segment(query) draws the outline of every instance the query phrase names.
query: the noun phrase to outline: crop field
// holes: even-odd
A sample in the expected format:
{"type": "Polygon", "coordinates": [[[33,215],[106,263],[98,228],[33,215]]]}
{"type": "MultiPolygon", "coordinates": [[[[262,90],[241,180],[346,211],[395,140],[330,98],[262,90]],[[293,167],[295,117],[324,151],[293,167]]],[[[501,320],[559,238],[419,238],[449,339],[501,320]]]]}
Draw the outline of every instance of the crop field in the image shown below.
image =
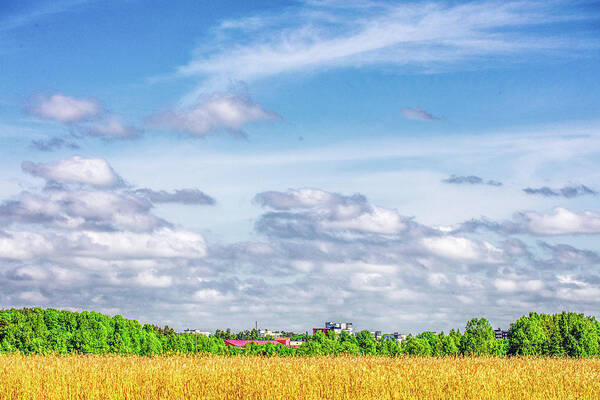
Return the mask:
{"type": "Polygon", "coordinates": [[[38,356],[0,355],[0,399],[44,399],[338,399],[429,399],[440,398],[463,399],[589,399],[600,397],[600,359],[505,358],[501,357],[457,358],[322,357],[292,358],[169,356],[162,357],[117,356],[38,356]]]}

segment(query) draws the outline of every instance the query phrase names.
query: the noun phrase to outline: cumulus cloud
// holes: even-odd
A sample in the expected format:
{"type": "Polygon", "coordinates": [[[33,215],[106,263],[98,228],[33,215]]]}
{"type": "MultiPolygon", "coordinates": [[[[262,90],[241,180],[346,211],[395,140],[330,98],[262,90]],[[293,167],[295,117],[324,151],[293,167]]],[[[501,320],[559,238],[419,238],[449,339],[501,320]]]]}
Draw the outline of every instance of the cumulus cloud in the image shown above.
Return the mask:
{"type": "Polygon", "coordinates": [[[565,208],[557,207],[550,213],[527,212],[523,213],[525,228],[531,233],[543,235],[587,234],[596,234],[600,233],[600,214],[591,211],[573,212],[565,208]]]}
{"type": "Polygon", "coordinates": [[[23,163],[23,170],[46,179],[48,183],[41,192],[24,191],[10,199],[0,203],[0,222],[5,226],[16,224],[26,224],[42,226],[50,228],[75,231],[79,230],[117,232],[122,230],[136,232],[149,232],[172,227],[169,222],[152,214],[153,203],[175,202],[185,204],[214,204],[214,199],[198,189],[178,189],[173,192],[155,191],[148,189],[130,190],[122,184],[122,180],[104,159],[86,159],[76,156],[46,164],[23,163]]]}
{"type": "Polygon", "coordinates": [[[176,258],[192,259],[205,257],[206,247],[204,239],[201,235],[193,232],[163,228],[150,232],[129,232],[125,231],[109,232],[90,231],[70,232],[64,237],[69,241],[73,255],[103,259],[133,259],[176,258]]]}
{"type": "Polygon", "coordinates": [[[67,123],[79,122],[96,116],[102,112],[102,108],[98,102],[90,99],[76,98],[57,93],[48,97],[44,96],[37,97],[32,103],[29,108],[30,113],[37,116],[48,119],[52,119],[60,122],[67,123]]]}
{"type": "Polygon", "coordinates": [[[239,95],[233,94],[216,94],[204,101],[186,109],[181,109],[164,112],[149,119],[149,124],[156,128],[188,133],[198,136],[204,136],[212,132],[223,130],[239,135],[244,135],[243,127],[249,123],[280,118],[275,112],[264,109],[261,105],[239,95]]]}
{"type": "Polygon", "coordinates": [[[26,161],[22,163],[22,169],[30,174],[44,179],[49,182],[68,183],[76,183],[85,184],[98,187],[113,187],[123,184],[123,180],[119,177],[105,160],[100,158],[87,158],[79,156],[73,156],[54,163],[37,163],[26,161]]]}
{"type": "Polygon", "coordinates": [[[152,271],[145,271],[136,275],[135,281],[142,286],[158,288],[171,286],[173,283],[173,277],[164,275],[162,276],[155,275],[152,271]]]}
{"type": "MultiPolygon", "coordinates": [[[[196,232],[180,228],[152,214],[153,202],[125,187],[106,185],[106,179],[89,178],[95,173],[87,174],[85,179],[64,171],[62,160],[52,164],[34,164],[25,168],[55,184],[42,187],[39,191],[27,190],[0,203],[0,264],[0,301],[16,306],[49,306],[62,308],[91,309],[113,313],[128,311],[139,314],[143,304],[159,308],[161,301],[181,296],[193,299],[193,294],[207,277],[214,277],[218,272],[202,265],[208,250],[203,236],[196,232]]],[[[98,163],[84,163],[85,170],[112,168],[104,160],[98,163]]]]}
{"type": "Polygon", "coordinates": [[[0,259],[25,260],[35,258],[43,255],[50,254],[55,250],[55,245],[43,235],[35,232],[19,231],[6,231],[4,236],[0,236],[0,259]]]}
{"type": "Polygon", "coordinates": [[[453,174],[447,178],[442,180],[442,182],[451,184],[455,184],[459,185],[462,184],[479,185],[502,186],[501,182],[493,180],[489,180],[485,181],[483,178],[476,176],[472,175],[466,176],[458,176],[453,174]]]}
{"type": "Polygon", "coordinates": [[[347,233],[370,234],[397,234],[405,230],[409,223],[409,219],[398,214],[396,210],[388,209],[369,204],[364,196],[360,195],[345,196],[316,189],[305,188],[283,192],[270,191],[257,194],[254,202],[280,211],[265,214],[257,223],[257,228],[263,232],[273,234],[283,234],[311,236],[315,237],[332,235],[342,237],[347,233]],[[297,209],[300,211],[292,213],[279,210],[297,209]]]}
{"type": "Polygon", "coordinates": [[[596,195],[597,192],[584,185],[578,185],[576,186],[566,186],[562,188],[558,189],[552,189],[546,186],[538,188],[534,188],[528,187],[523,189],[524,192],[528,194],[545,196],[546,197],[560,197],[571,198],[580,196],[585,195],[596,195]]]}
{"type": "MultiPolygon", "coordinates": [[[[102,187],[62,184],[21,192],[0,204],[0,287],[0,301],[15,307],[38,305],[116,312],[145,321],[171,325],[179,329],[189,327],[246,329],[249,321],[259,320],[264,327],[304,331],[312,326],[315,317],[350,320],[359,328],[412,331],[461,327],[472,315],[498,316],[532,311],[526,304],[563,304],[570,307],[583,298],[593,309],[600,301],[591,296],[600,279],[587,266],[598,264],[597,254],[565,245],[542,244],[543,252],[533,251],[528,241],[515,240],[502,230],[484,240],[471,232],[442,231],[421,224],[391,208],[373,204],[363,194],[342,194],[315,188],[304,188],[257,193],[254,203],[265,208],[256,223],[256,237],[249,241],[229,243],[205,240],[199,233],[180,228],[153,215],[153,202],[188,200],[176,190],[167,192],[125,187],[102,187]],[[552,259],[536,258],[536,254],[552,252],[552,259]],[[157,226],[140,222],[161,221],[157,226]]],[[[194,201],[204,201],[198,189],[189,189],[194,201]]],[[[504,323],[500,316],[494,323],[504,323]]]]}
{"type": "Polygon", "coordinates": [[[433,121],[441,119],[433,115],[426,111],[422,109],[417,107],[418,108],[406,108],[402,109],[402,113],[404,117],[410,120],[425,121],[433,121]]]}
{"type": "Polygon", "coordinates": [[[161,227],[168,226],[167,222],[149,213],[151,204],[143,199],[127,194],[106,191],[90,190],[74,190],[62,188],[51,188],[40,194],[24,191],[15,199],[0,204],[0,220],[5,224],[18,223],[41,224],[50,227],[58,227],[66,229],[82,229],[105,230],[129,229],[136,231],[146,231],[161,227]]]}
{"type": "Polygon", "coordinates": [[[565,244],[559,244],[553,245],[543,242],[542,241],[541,247],[551,251],[554,259],[551,261],[564,265],[583,265],[600,264],[600,255],[594,251],[578,249],[572,246],[565,244]]]}
{"type": "Polygon", "coordinates": [[[501,292],[509,293],[513,293],[519,291],[531,292],[535,292],[543,289],[545,285],[541,280],[526,280],[524,281],[520,280],[504,279],[500,278],[495,280],[494,281],[494,285],[497,290],[501,292]]]}
{"type": "MultiPolygon", "coordinates": [[[[29,113],[45,119],[50,119],[67,124],[70,128],[74,128],[81,135],[100,137],[106,140],[131,139],[136,138],[140,135],[141,131],[133,126],[123,123],[120,116],[107,110],[96,100],[68,96],[60,93],[47,96],[39,95],[32,100],[28,108],[29,113]]],[[[32,141],[31,146],[43,151],[51,151],[57,148],[78,146],[74,143],[60,138],[50,138],[52,139],[32,141]]]]}
{"type": "Polygon", "coordinates": [[[499,263],[504,261],[503,251],[488,242],[481,242],[462,237],[450,236],[444,236],[440,237],[429,237],[422,239],[422,244],[424,248],[443,258],[484,263],[499,263]]]}
{"type": "Polygon", "coordinates": [[[183,204],[214,205],[216,200],[198,189],[179,189],[172,192],[168,192],[163,190],[157,191],[146,188],[134,190],[135,195],[148,199],[151,203],[179,203],[183,204]]]}
{"type": "Polygon", "coordinates": [[[600,234],[600,214],[593,211],[589,211],[575,212],[562,207],[555,207],[551,213],[543,213],[532,211],[527,211],[516,213],[512,220],[508,220],[499,222],[489,220],[484,218],[471,220],[464,223],[457,229],[452,232],[473,232],[479,229],[484,229],[505,234],[560,235],[593,234],[600,234]]]}

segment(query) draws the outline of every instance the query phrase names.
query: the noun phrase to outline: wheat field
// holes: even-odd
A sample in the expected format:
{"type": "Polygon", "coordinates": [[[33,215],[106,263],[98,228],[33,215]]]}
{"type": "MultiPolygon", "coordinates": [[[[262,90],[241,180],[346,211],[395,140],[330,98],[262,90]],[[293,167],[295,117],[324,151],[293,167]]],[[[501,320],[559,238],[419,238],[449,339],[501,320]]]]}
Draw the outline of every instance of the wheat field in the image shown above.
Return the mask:
{"type": "Polygon", "coordinates": [[[173,356],[168,357],[108,356],[35,356],[8,355],[0,357],[0,399],[28,400],[96,399],[364,399],[587,399],[600,398],[600,359],[487,358],[433,358],[335,357],[291,358],[173,356]]]}

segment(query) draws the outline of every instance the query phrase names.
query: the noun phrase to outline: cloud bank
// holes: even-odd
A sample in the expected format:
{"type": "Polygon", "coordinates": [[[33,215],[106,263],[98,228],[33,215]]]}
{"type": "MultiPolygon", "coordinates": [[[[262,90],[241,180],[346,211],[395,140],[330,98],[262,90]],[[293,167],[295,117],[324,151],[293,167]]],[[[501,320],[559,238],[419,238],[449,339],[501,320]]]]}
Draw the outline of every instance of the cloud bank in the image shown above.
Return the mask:
{"type": "Polygon", "coordinates": [[[472,315],[493,314],[520,313],[526,307],[583,304],[596,308],[598,299],[588,294],[600,283],[600,274],[584,267],[599,264],[597,253],[565,244],[527,244],[514,235],[544,236],[579,233],[600,234],[595,213],[557,209],[550,213],[521,212],[512,221],[472,224],[471,229],[443,230],[420,223],[392,208],[374,204],[363,194],[343,194],[316,188],[297,188],[260,192],[254,196],[254,204],[262,210],[255,223],[256,234],[252,241],[225,243],[217,240],[207,241],[199,233],[186,230],[154,214],[154,203],[214,204],[214,199],[198,189],[159,190],[115,185],[123,180],[105,160],[73,157],[51,163],[24,163],[24,170],[47,181],[38,191],[24,191],[0,203],[0,219],[3,229],[0,235],[0,301],[16,306],[34,305],[102,310],[170,324],[180,329],[191,326],[244,328],[256,319],[288,329],[305,330],[326,316],[352,320],[362,329],[375,326],[390,330],[433,329],[428,323],[433,317],[436,327],[458,327],[472,315]],[[495,229],[493,239],[485,240],[474,229],[495,229]]]}

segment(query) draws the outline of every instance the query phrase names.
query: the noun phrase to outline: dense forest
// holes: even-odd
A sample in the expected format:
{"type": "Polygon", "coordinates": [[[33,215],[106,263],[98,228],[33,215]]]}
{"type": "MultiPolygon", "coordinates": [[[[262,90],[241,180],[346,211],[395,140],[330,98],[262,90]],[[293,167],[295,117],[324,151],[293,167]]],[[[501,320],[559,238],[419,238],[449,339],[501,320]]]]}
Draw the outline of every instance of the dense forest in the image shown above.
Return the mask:
{"type": "Polygon", "coordinates": [[[320,332],[313,335],[296,335],[292,338],[306,341],[300,347],[296,348],[270,344],[260,345],[251,343],[242,348],[225,346],[225,339],[258,339],[256,330],[234,334],[229,330],[224,331],[218,330],[211,336],[177,333],[167,326],[162,328],[149,324],[141,325],[138,321],[124,318],[118,315],[111,317],[95,312],[73,312],[50,309],[31,308],[0,310],[0,353],[20,352],[26,354],[62,354],[71,353],[155,355],[159,354],[206,353],[222,355],[234,355],[238,354],[296,356],[348,354],[358,355],[363,354],[396,356],[401,354],[427,356],[512,355],[534,355],[584,357],[600,355],[600,323],[593,317],[565,312],[553,315],[532,313],[519,319],[510,325],[510,339],[496,339],[491,324],[484,318],[474,318],[467,323],[463,332],[452,330],[447,334],[426,331],[415,336],[410,335],[400,343],[393,339],[377,340],[367,331],[362,331],[353,336],[343,332],[338,335],[331,333],[327,336],[320,332]]]}

